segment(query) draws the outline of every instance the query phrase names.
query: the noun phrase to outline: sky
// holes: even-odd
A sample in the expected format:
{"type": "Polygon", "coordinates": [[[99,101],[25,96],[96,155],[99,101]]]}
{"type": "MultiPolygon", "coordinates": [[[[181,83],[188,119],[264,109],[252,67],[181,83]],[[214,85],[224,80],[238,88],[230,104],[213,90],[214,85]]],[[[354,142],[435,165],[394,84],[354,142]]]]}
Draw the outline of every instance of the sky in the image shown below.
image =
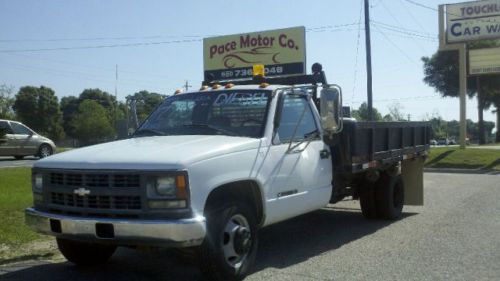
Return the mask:
{"type": "MultiPolygon", "coordinates": [[[[344,105],[356,108],[366,100],[366,67],[363,6],[363,0],[328,0],[320,1],[268,0],[240,1],[236,0],[184,1],[138,0],[37,1],[17,0],[0,0],[0,84],[12,85],[17,93],[19,87],[44,85],[53,89],[59,98],[70,95],[77,96],[86,88],[97,88],[115,94],[115,85],[119,101],[141,89],[169,95],[188,81],[191,90],[199,87],[203,78],[202,38],[214,36],[301,26],[306,28],[307,70],[315,62],[320,62],[325,70],[328,82],[340,85],[343,90],[344,105]],[[118,79],[116,80],[116,67],[118,65],[118,79]]],[[[390,108],[396,108],[414,121],[438,115],[447,120],[459,119],[459,98],[443,98],[423,82],[423,64],[420,57],[430,56],[438,50],[438,5],[451,2],[435,0],[370,0],[373,80],[373,106],[384,114],[388,114],[390,108]]],[[[477,121],[477,103],[474,98],[467,101],[467,118],[477,121]]],[[[489,109],[485,114],[485,120],[495,122],[495,116],[489,109]]]]}

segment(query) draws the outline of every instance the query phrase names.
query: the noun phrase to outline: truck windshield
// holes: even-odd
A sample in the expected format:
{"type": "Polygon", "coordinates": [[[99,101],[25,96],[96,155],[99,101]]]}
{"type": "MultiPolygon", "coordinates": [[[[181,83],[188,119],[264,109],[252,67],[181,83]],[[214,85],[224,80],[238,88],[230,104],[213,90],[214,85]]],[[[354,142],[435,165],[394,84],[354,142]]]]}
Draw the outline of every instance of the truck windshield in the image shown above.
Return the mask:
{"type": "Polygon", "coordinates": [[[162,135],[223,135],[258,138],[263,136],[269,101],[271,100],[271,90],[224,90],[226,91],[203,92],[199,92],[175,95],[166,99],[150,116],[134,134],[135,137],[162,135]]]}

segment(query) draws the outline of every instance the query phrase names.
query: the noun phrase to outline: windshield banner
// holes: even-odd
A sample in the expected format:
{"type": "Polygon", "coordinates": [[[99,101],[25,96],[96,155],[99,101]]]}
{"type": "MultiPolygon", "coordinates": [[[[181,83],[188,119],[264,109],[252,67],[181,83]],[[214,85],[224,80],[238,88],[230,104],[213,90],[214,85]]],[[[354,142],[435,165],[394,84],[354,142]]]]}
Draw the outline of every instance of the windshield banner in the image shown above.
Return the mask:
{"type": "Polygon", "coordinates": [[[305,27],[295,27],[285,29],[230,35],[217,37],[205,38],[203,42],[204,62],[204,76],[206,81],[221,80],[228,80],[248,78],[252,77],[252,66],[256,64],[264,64],[266,76],[277,76],[305,74],[306,59],[305,38],[305,27]]]}

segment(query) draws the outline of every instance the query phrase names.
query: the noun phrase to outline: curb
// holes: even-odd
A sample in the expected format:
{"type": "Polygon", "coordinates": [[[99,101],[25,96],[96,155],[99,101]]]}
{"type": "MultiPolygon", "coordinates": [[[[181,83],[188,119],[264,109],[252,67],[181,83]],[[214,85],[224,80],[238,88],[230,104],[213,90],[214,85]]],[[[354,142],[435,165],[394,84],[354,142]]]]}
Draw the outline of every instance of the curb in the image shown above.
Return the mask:
{"type": "Polygon", "coordinates": [[[431,173],[452,173],[473,174],[485,174],[496,175],[500,174],[500,171],[496,170],[488,169],[480,169],[482,168],[477,169],[473,169],[453,168],[424,168],[424,172],[431,173]]]}

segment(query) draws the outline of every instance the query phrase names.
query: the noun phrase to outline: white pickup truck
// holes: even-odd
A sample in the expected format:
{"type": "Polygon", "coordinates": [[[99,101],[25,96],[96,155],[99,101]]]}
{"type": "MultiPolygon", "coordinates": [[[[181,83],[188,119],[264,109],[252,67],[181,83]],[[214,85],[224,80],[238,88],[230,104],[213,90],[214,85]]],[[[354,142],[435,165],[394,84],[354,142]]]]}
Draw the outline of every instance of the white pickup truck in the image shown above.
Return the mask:
{"type": "Polygon", "coordinates": [[[131,138],[82,148],[55,155],[35,162],[32,172],[34,207],[26,209],[26,223],[39,232],[55,236],[60,250],[69,261],[82,265],[94,265],[107,262],[118,246],[151,246],[185,248],[196,255],[201,270],[209,280],[238,280],[246,277],[257,255],[258,232],[260,228],[318,209],[349,196],[360,200],[363,213],[367,218],[394,219],[400,217],[404,203],[422,204],[422,160],[428,148],[428,126],[422,123],[406,122],[393,123],[359,122],[342,116],[340,87],[327,84],[322,68],[315,64],[314,74],[284,79],[269,79],[264,83],[244,80],[244,85],[206,83],[199,91],[177,94],[166,99],[138,129],[131,138]],[[316,107],[320,104],[321,115],[316,107]]]}

